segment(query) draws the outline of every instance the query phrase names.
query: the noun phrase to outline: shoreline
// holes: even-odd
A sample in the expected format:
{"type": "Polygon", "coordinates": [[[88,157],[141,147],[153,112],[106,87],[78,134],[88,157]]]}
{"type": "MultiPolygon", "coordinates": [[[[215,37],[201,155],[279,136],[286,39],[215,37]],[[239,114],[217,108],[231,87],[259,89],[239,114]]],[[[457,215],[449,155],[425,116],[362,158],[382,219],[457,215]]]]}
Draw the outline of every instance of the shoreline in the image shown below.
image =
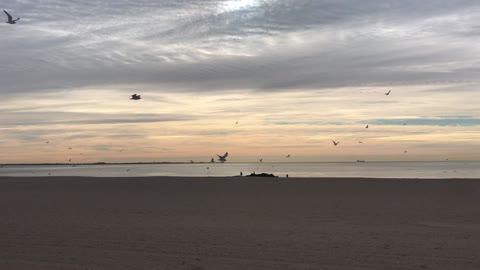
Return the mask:
{"type": "Polygon", "coordinates": [[[61,175],[57,176],[56,175],[28,176],[4,176],[0,175],[0,181],[8,179],[40,179],[44,180],[64,178],[80,180],[85,179],[85,180],[92,179],[104,179],[108,180],[115,179],[128,179],[132,180],[136,179],[141,180],[178,180],[185,181],[190,179],[193,180],[219,180],[223,181],[234,180],[256,181],[267,180],[274,182],[317,181],[457,181],[480,181],[480,178],[400,178],[394,177],[390,178],[386,177],[288,177],[282,176],[274,177],[242,176],[238,175],[232,176],[65,176],[61,175]]]}

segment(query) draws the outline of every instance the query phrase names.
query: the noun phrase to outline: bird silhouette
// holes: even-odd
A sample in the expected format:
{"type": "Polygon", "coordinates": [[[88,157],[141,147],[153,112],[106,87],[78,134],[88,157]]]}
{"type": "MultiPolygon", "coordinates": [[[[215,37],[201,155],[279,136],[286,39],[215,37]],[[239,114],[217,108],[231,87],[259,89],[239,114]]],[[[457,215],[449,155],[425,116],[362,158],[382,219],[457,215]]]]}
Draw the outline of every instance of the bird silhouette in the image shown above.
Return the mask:
{"type": "Polygon", "coordinates": [[[129,99],[134,100],[140,100],[141,99],[141,95],[134,94],[130,96],[132,97],[129,99]]]}
{"type": "Polygon", "coordinates": [[[13,18],[7,11],[3,10],[6,15],[7,15],[8,19],[9,20],[5,23],[12,24],[16,24],[17,21],[21,19],[18,17],[17,19],[13,20],[13,18]]]}
{"type": "Polygon", "coordinates": [[[391,90],[390,90],[386,93],[385,94],[385,95],[389,95],[391,92],[391,90]]]}
{"type": "Polygon", "coordinates": [[[336,146],[339,144],[339,140],[338,142],[335,142],[333,139],[332,141],[335,147],[336,146]]]}
{"type": "Polygon", "coordinates": [[[226,159],[228,156],[228,152],[227,152],[222,156],[221,156],[217,154],[218,158],[219,161],[222,162],[222,163],[227,161],[226,159]]]}
{"type": "Polygon", "coordinates": [[[369,126],[368,123],[365,128],[367,128],[368,130],[369,126]]]}
{"type": "Polygon", "coordinates": [[[286,158],[290,158],[291,155],[289,153],[286,157],[286,158]]]}
{"type": "Polygon", "coordinates": [[[259,162],[262,163],[263,163],[263,159],[259,159],[259,162]]]}
{"type": "Polygon", "coordinates": [[[363,142],[361,141],[357,142],[360,144],[363,144],[363,142]]]}

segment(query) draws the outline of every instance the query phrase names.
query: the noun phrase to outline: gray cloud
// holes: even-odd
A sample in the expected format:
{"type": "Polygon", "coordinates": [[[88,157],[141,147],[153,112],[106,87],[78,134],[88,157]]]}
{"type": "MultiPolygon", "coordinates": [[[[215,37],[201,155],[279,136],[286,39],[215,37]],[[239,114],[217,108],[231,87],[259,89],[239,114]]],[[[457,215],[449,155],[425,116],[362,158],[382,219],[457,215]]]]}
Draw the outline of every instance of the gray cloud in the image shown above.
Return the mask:
{"type": "Polygon", "coordinates": [[[445,1],[432,0],[420,1],[321,1],[263,0],[253,7],[229,11],[222,8],[227,1],[101,1],[25,1],[6,1],[5,7],[23,18],[17,26],[2,25],[3,36],[10,37],[0,44],[0,61],[16,65],[0,67],[1,92],[15,94],[48,89],[65,89],[116,84],[148,84],[161,86],[168,91],[201,91],[246,88],[262,90],[300,89],[345,86],[432,83],[477,80],[478,61],[471,57],[479,52],[473,42],[478,37],[480,2],[467,0],[445,1]]]}

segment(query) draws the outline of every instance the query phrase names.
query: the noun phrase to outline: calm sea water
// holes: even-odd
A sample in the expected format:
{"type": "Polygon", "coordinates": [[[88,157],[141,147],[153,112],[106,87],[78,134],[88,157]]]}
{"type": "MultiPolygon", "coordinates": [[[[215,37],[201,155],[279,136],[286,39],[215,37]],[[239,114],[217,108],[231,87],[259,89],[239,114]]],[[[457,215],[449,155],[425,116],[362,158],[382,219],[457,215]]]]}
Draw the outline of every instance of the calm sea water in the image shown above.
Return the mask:
{"type": "Polygon", "coordinates": [[[191,176],[195,177],[206,176],[232,176],[239,175],[242,171],[244,176],[253,172],[260,173],[272,173],[283,178],[287,174],[291,177],[363,177],[386,178],[480,178],[480,161],[470,162],[377,162],[355,163],[237,163],[189,164],[166,164],[144,165],[86,165],[73,167],[65,165],[27,166],[3,166],[0,170],[0,176],[45,176],[49,175],[56,176],[79,176],[112,177],[151,176],[191,176]]]}

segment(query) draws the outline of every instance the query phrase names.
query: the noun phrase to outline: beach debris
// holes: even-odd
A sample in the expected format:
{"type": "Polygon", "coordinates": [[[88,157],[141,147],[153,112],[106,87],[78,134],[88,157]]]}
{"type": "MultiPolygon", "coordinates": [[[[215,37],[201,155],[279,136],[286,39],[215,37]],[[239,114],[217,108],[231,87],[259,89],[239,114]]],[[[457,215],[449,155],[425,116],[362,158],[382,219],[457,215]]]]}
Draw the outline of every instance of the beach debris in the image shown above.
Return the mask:
{"type": "Polygon", "coordinates": [[[141,99],[141,95],[134,94],[130,96],[132,97],[129,99],[134,100],[140,100],[141,99]]]}
{"type": "Polygon", "coordinates": [[[338,145],[340,141],[335,142],[333,139],[332,141],[335,147],[336,146],[338,145]]]}
{"type": "Polygon", "coordinates": [[[227,151],[223,156],[221,156],[217,154],[218,158],[219,161],[223,163],[227,161],[226,159],[228,156],[229,155],[227,151]]]}
{"type": "Polygon", "coordinates": [[[271,174],[265,173],[260,173],[258,174],[254,172],[249,175],[246,176],[249,177],[271,177],[278,178],[278,176],[273,175],[275,174],[269,173],[271,174]]]}
{"type": "Polygon", "coordinates": [[[20,17],[16,18],[18,19],[13,20],[13,18],[7,11],[3,10],[6,15],[7,15],[8,19],[9,20],[5,23],[12,24],[16,24],[17,21],[20,20],[20,17]]]}

